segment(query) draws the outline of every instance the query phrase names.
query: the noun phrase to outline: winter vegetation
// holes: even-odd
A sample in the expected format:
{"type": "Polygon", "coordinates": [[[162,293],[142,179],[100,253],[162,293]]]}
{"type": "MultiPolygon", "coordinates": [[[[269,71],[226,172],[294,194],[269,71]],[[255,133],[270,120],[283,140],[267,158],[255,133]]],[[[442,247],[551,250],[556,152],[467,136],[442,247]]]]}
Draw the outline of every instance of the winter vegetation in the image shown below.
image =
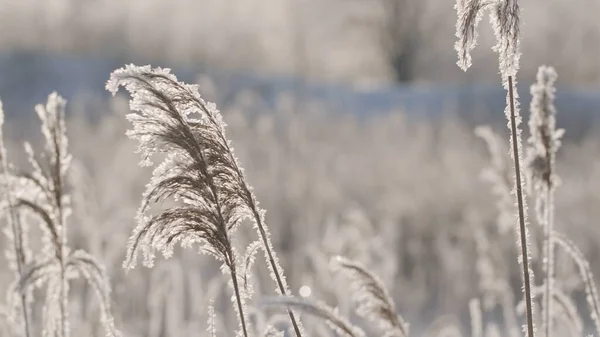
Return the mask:
{"type": "MultiPolygon", "coordinates": [[[[517,83],[526,31],[519,0],[456,0],[456,49],[458,67],[467,72],[480,61],[474,57],[484,16],[489,15],[499,76],[496,84],[505,91],[505,129],[483,124],[475,128],[454,115],[436,120],[413,118],[403,110],[367,117],[341,113],[325,103],[281,95],[272,105],[250,91],[219,111],[219,94],[209,78],[199,78],[196,85],[178,79],[171,69],[129,64],[106,74],[105,89],[114,96],[102,106],[76,106],[67,113],[67,101],[56,92],[34,108],[42,130],[24,140],[6,123],[0,102],[0,206],[4,236],[0,244],[4,254],[0,276],[0,335],[29,337],[110,336],[210,336],[271,337],[346,336],[350,337],[469,336],[475,337],[600,336],[600,303],[594,274],[600,272],[600,237],[595,224],[600,183],[598,134],[592,131],[575,139],[568,139],[556,118],[561,112],[555,105],[559,75],[553,66],[540,65],[530,88],[531,102],[520,99],[517,83]],[[520,110],[529,103],[527,129],[520,110]],[[91,119],[90,109],[103,115],[91,119]]],[[[379,21],[384,53],[397,82],[414,81],[419,58],[413,46],[427,30],[418,23],[430,2],[379,0],[385,18],[379,21]],[[404,24],[424,29],[411,32],[404,24]]]]}

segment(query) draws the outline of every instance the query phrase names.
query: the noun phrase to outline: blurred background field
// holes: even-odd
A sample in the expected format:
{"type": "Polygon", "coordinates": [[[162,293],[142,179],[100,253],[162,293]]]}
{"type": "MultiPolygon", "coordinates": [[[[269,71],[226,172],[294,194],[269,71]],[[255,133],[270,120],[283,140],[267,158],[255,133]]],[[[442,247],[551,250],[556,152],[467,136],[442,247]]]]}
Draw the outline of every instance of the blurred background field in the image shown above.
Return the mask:
{"type": "MultiPolygon", "coordinates": [[[[509,282],[517,299],[521,294],[514,231],[502,226],[490,186],[480,178],[490,159],[483,141],[474,135],[474,127],[486,123],[508,140],[503,111],[505,97],[497,75],[497,55],[490,50],[494,35],[484,24],[472,71],[464,73],[455,65],[453,1],[437,0],[47,0],[0,0],[0,97],[8,116],[5,128],[12,160],[23,160],[21,141],[38,137],[38,122],[33,107],[55,89],[68,99],[70,147],[75,159],[71,170],[74,206],[69,233],[74,246],[88,249],[106,264],[111,278],[116,322],[128,336],[196,336],[206,329],[206,301],[216,297],[223,337],[236,322],[223,281],[213,263],[192,251],[177,251],[181,259],[159,260],[155,269],[138,268],[126,275],[120,267],[149,170],[138,167],[134,143],[125,137],[127,101],[123,95],[113,99],[103,88],[111,71],[128,63],[170,67],[180,80],[198,83],[203,97],[218,104],[228,125],[228,134],[266,212],[275,245],[294,295],[304,286],[311,290],[307,295],[338,307],[346,315],[352,311],[345,292],[327,266],[331,254],[343,254],[363,262],[385,282],[415,335],[419,335],[438,320],[456,320],[468,336],[468,300],[491,293],[482,276],[490,273],[509,282]]],[[[539,64],[553,65],[559,74],[557,98],[558,126],[566,129],[566,138],[556,161],[562,182],[556,196],[556,229],[570,235],[587,257],[596,275],[600,275],[600,230],[598,226],[600,194],[600,2],[589,0],[523,0],[523,55],[519,82],[524,118],[528,117],[529,89],[539,64]]],[[[71,288],[74,335],[100,334],[89,289],[82,285],[71,288]]],[[[568,259],[557,256],[557,283],[575,296],[583,317],[588,317],[581,283],[568,259]]],[[[273,295],[265,264],[258,263],[256,306],[262,295],[273,295]]],[[[499,318],[499,299],[487,296],[485,322],[499,318]]],[[[534,262],[540,251],[540,230],[533,220],[534,262]]],[[[0,263],[0,289],[4,289],[12,277],[0,263]]],[[[250,240],[252,228],[242,228],[242,236],[250,240]]],[[[532,268],[542,271],[539,261],[532,268]]]]}

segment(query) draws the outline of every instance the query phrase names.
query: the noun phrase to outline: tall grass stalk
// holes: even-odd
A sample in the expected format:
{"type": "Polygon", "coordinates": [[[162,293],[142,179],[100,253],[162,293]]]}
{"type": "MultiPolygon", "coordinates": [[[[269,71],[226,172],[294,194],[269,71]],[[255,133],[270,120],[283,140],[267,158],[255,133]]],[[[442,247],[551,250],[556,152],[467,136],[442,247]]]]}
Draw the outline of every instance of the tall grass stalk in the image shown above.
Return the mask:
{"type": "Polygon", "coordinates": [[[520,25],[518,0],[499,0],[493,1],[471,0],[457,0],[455,7],[458,16],[456,35],[458,39],[455,45],[458,55],[457,65],[466,71],[471,65],[471,50],[475,47],[477,38],[477,26],[485,10],[490,9],[490,21],[496,37],[496,45],[492,48],[499,54],[499,67],[503,85],[507,92],[507,105],[505,112],[508,122],[514,167],[514,190],[518,212],[518,222],[517,235],[521,250],[519,261],[522,266],[524,293],[526,304],[526,318],[527,322],[526,331],[528,337],[534,337],[534,326],[531,285],[533,277],[532,272],[529,268],[530,259],[526,213],[527,207],[523,195],[523,188],[521,166],[522,156],[521,130],[519,126],[521,122],[518,107],[518,96],[516,90],[516,76],[518,71],[520,54],[519,45],[520,25]]]}
{"type": "MultiPolygon", "coordinates": [[[[10,227],[10,236],[12,244],[14,260],[16,267],[16,275],[18,280],[24,276],[24,267],[26,262],[25,257],[25,253],[23,245],[23,231],[20,217],[15,208],[15,201],[13,195],[13,181],[10,176],[6,150],[3,140],[3,135],[2,130],[4,122],[4,112],[2,107],[2,103],[0,100],[0,159],[1,179],[4,184],[3,188],[7,205],[7,221],[10,227]]],[[[22,319],[23,332],[25,337],[30,337],[30,322],[27,304],[26,292],[19,294],[22,319]]]]}

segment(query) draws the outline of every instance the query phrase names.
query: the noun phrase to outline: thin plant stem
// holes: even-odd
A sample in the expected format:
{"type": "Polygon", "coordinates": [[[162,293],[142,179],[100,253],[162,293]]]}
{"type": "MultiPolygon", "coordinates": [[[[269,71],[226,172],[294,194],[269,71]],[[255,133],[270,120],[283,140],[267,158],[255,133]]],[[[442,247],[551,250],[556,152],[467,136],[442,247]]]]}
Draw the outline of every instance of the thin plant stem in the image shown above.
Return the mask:
{"type": "Polygon", "coordinates": [[[534,337],[533,320],[531,294],[531,287],[530,282],[528,248],[527,241],[523,198],[522,191],[521,173],[520,169],[518,139],[515,111],[513,77],[508,76],[511,133],[513,149],[513,155],[515,171],[515,187],[516,191],[519,221],[520,239],[522,255],[522,261],[524,282],[526,309],[526,314],[528,337],[534,337]]]}

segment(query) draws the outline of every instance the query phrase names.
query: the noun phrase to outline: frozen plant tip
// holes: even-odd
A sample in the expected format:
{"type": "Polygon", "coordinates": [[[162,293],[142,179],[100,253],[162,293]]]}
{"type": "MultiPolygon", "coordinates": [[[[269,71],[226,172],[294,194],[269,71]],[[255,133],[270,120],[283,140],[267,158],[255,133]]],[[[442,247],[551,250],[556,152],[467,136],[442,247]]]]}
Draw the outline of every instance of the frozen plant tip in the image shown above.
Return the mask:
{"type": "MultiPolygon", "coordinates": [[[[239,284],[247,270],[238,270],[239,258],[232,245],[233,234],[242,220],[247,219],[253,222],[258,232],[272,276],[277,284],[277,290],[283,295],[288,293],[287,285],[272,247],[264,220],[264,211],[258,207],[258,203],[233,152],[231,145],[225,134],[225,125],[219,112],[214,104],[205,102],[200,96],[197,86],[182,83],[166,69],[129,65],[113,72],[106,86],[113,95],[121,85],[132,95],[130,106],[132,112],[126,117],[133,123],[133,129],[128,131],[128,136],[139,142],[138,150],[142,156],[141,165],[152,165],[151,158],[156,153],[166,154],[166,158],[156,168],[144,194],[137,218],[138,224],[131,237],[124,266],[130,268],[134,267],[138,250],[143,250],[146,265],[151,266],[156,249],[170,257],[175,243],[180,241],[185,247],[198,242],[203,250],[222,262],[231,275],[242,332],[247,335],[244,311],[244,295],[239,284]],[[175,201],[176,205],[151,216],[150,211],[151,205],[168,199],[175,201]]],[[[289,314],[297,336],[301,336],[300,327],[291,310],[289,314]]]]}
{"type": "Polygon", "coordinates": [[[331,262],[334,268],[345,276],[350,282],[352,289],[352,294],[354,301],[358,304],[357,313],[365,318],[370,320],[379,325],[380,329],[385,332],[385,336],[392,337],[408,337],[408,326],[401,317],[397,314],[394,302],[387,291],[381,280],[370,272],[360,264],[340,256],[335,256],[331,262]]]}

